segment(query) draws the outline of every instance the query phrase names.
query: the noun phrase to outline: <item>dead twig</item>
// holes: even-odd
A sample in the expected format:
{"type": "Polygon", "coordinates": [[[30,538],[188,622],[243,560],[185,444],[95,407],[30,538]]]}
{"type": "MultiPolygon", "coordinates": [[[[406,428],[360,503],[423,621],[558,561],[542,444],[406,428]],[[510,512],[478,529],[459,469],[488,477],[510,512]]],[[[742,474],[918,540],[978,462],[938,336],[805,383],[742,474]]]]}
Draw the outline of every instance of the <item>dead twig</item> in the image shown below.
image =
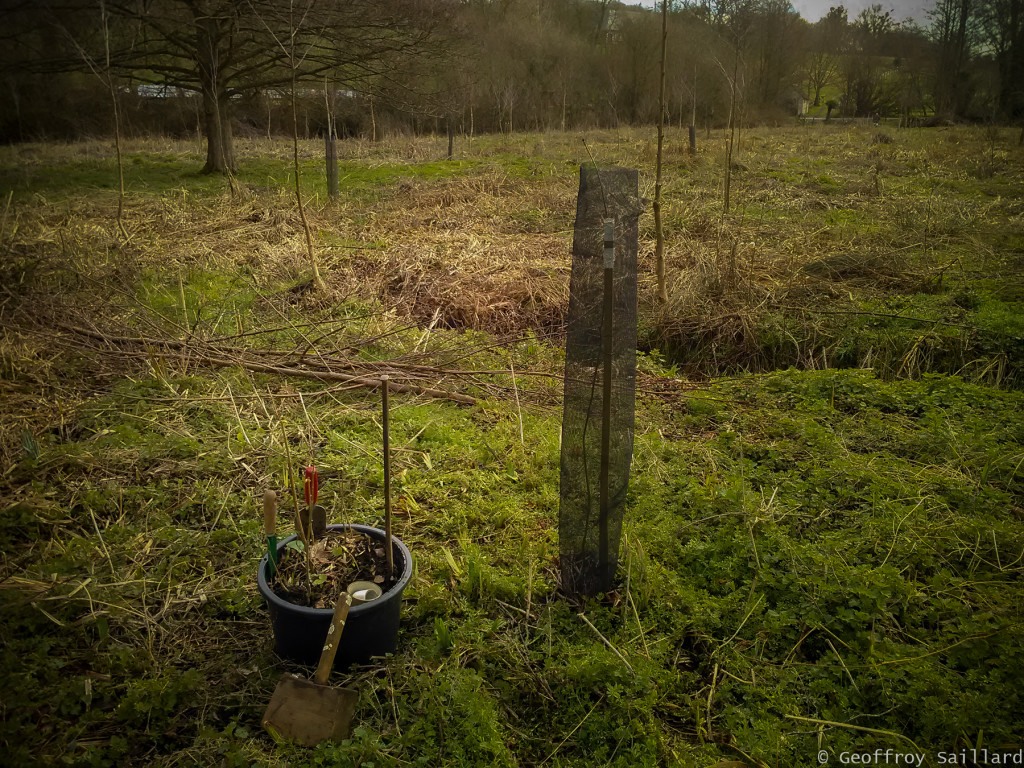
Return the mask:
{"type": "MultiPolygon", "coordinates": [[[[94,339],[106,344],[106,350],[138,347],[128,350],[131,355],[166,356],[160,349],[171,349],[180,352],[188,351],[190,362],[216,367],[240,367],[255,372],[326,381],[338,381],[372,389],[380,387],[380,379],[322,369],[314,369],[283,365],[274,365],[247,358],[242,353],[232,357],[223,357],[224,351],[203,349],[203,343],[195,340],[189,343],[171,339],[114,336],[76,326],[58,323],[58,327],[70,333],[94,339]]],[[[449,400],[463,404],[472,405],[478,403],[478,398],[463,394],[409,383],[391,382],[391,388],[399,392],[449,400]]]]}

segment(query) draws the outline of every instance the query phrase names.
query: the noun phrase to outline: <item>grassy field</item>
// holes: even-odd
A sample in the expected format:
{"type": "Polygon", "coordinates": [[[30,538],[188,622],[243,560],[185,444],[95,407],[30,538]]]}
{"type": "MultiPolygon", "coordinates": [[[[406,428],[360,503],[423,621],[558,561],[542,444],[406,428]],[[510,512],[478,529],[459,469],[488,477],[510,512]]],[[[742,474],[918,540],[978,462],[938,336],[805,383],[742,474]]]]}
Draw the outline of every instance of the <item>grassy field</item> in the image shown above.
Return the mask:
{"type": "Polygon", "coordinates": [[[12,765],[549,765],[810,766],[877,749],[924,754],[924,765],[960,764],[939,753],[1020,747],[1024,739],[1024,153],[1013,130],[971,128],[918,130],[818,125],[744,132],[732,172],[732,208],[723,211],[724,136],[716,133],[689,159],[684,134],[669,132],[665,211],[671,301],[654,302],[652,216],[641,216],[641,346],[637,433],[619,587],[601,600],[575,605],[558,592],[557,536],[561,350],[579,163],[592,159],[641,169],[641,195],[653,197],[653,130],[460,138],[449,162],[443,137],[341,144],[341,200],[327,202],[317,142],[302,143],[303,182],[326,291],[313,290],[285,141],[239,140],[239,183],[198,175],[203,149],[197,142],[127,142],[124,237],[116,226],[118,174],[109,143],[0,147],[0,404],[0,569],[0,744],[12,765]],[[353,739],[311,751],[274,743],[259,721],[282,670],[307,672],[277,660],[254,574],[262,548],[260,499],[265,488],[285,489],[285,438],[296,462],[316,462],[334,521],[382,522],[379,397],[358,381],[385,371],[406,391],[393,396],[397,532],[415,556],[398,655],[335,678],[361,693],[353,739]]]}

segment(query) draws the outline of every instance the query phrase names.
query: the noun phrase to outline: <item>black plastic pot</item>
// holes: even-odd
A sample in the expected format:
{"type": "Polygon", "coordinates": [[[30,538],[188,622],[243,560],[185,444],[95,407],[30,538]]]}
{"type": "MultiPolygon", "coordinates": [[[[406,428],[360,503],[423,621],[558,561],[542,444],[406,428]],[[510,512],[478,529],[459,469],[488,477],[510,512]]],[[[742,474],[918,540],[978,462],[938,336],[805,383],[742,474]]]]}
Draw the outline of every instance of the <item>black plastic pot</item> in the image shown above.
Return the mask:
{"type": "MultiPolygon", "coordinates": [[[[335,669],[343,669],[354,663],[365,663],[373,657],[393,652],[397,649],[402,594],[412,575],[412,559],[408,548],[397,537],[392,537],[395,568],[399,576],[395,585],[376,600],[351,607],[334,664],[335,669]]],[[[334,608],[312,608],[289,603],[274,593],[268,582],[268,558],[265,554],[258,567],[258,587],[267,604],[272,622],[276,651],[281,657],[313,667],[319,660],[334,608]]],[[[328,530],[354,530],[384,543],[385,531],[364,525],[328,525],[328,530]]],[[[294,535],[277,543],[279,554],[294,537],[294,535]]]]}

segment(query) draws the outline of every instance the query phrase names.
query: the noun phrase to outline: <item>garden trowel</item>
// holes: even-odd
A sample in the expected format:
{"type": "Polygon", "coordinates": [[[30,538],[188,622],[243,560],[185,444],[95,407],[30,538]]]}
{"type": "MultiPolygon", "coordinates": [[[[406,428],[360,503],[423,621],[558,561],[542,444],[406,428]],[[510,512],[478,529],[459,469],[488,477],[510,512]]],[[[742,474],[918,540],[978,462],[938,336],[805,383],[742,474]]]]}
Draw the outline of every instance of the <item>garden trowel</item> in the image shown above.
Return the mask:
{"type": "Polygon", "coordinates": [[[312,541],[320,540],[325,535],[327,526],[326,509],[317,504],[319,487],[319,475],[315,466],[310,465],[304,468],[304,493],[306,505],[305,513],[302,517],[302,523],[312,541]]]}
{"type": "Polygon", "coordinates": [[[343,591],[339,597],[327,634],[322,653],[312,682],[291,674],[284,675],[277,685],[262,721],[265,728],[274,737],[311,747],[328,740],[339,741],[348,738],[358,696],[356,691],[344,688],[332,688],[327,684],[352,600],[348,592],[343,591]]]}

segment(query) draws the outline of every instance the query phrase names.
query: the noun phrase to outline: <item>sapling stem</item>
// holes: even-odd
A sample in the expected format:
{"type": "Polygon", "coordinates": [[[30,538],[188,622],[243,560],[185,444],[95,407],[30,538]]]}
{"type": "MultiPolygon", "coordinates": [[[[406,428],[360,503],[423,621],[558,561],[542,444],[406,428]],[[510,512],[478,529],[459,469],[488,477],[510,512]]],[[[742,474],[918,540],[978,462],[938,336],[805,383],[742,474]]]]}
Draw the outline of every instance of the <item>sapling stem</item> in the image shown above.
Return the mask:
{"type": "Polygon", "coordinates": [[[286,481],[292,496],[296,529],[299,537],[303,544],[307,593],[312,598],[312,579],[311,574],[312,566],[309,537],[304,529],[295,485],[288,437],[282,420],[281,429],[286,455],[286,481]]]}
{"type": "Polygon", "coordinates": [[[389,418],[389,378],[387,374],[380,376],[381,386],[382,409],[383,455],[385,526],[385,544],[388,574],[390,580],[394,580],[394,568],[392,530],[392,507],[390,478],[391,474],[390,461],[389,418]]]}

